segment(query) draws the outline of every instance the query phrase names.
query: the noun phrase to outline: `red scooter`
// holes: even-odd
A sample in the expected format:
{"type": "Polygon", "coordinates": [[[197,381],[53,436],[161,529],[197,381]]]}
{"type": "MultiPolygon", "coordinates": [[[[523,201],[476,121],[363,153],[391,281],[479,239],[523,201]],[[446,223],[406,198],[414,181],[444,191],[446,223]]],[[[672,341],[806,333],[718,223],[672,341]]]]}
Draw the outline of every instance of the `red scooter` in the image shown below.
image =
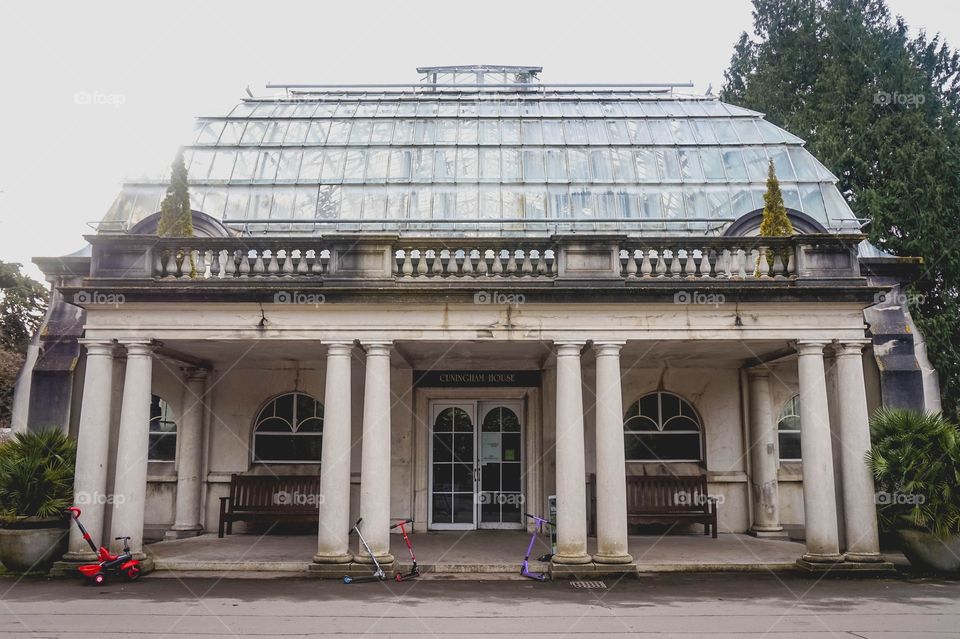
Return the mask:
{"type": "Polygon", "coordinates": [[[93,542],[90,535],[79,521],[81,510],[76,507],[69,507],[67,510],[75,521],[84,539],[98,558],[98,563],[82,565],[78,567],[79,572],[93,584],[101,585],[105,582],[108,575],[124,575],[128,581],[133,581],[139,578],[141,574],[141,569],[139,560],[133,558],[129,545],[129,537],[117,537],[116,540],[122,540],[124,544],[123,552],[119,554],[111,554],[103,545],[98,549],[93,542]]]}
{"type": "Polygon", "coordinates": [[[396,572],[395,579],[399,582],[414,579],[420,576],[421,574],[405,525],[414,523],[412,519],[406,519],[390,526],[390,529],[400,528],[403,537],[408,549],[412,562],[412,568],[406,573],[396,572]]]}

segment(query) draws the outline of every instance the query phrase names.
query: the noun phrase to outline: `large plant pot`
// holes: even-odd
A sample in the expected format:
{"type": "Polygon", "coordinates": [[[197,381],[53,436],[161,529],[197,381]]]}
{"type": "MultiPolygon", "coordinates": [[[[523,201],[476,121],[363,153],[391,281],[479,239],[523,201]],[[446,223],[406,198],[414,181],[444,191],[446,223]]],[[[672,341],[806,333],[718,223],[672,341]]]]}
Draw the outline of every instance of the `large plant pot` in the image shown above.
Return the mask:
{"type": "Polygon", "coordinates": [[[68,530],[60,520],[55,521],[39,521],[26,522],[10,527],[0,528],[0,561],[7,570],[14,572],[47,572],[53,563],[66,552],[68,539],[68,530]]]}
{"type": "Polygon", "coordinates": [[[913,565],[926,568],[940,572],[960,572],[960,535],[942,539],[930,533],[921,531],[904,529],[896,531],[901,541],[901,548],[904,554],[913,565]]]}

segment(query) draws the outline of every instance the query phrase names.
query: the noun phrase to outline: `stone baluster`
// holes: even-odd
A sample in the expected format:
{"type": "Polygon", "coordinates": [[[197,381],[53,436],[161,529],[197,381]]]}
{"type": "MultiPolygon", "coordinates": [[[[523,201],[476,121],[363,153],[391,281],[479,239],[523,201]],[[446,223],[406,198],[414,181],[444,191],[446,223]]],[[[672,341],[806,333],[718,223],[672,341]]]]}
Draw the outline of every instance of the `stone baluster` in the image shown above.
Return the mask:
{"type": "Polygon", "coordinates": [[[625,275],[629,278],[635,278],[637,275],[638,268],[635,256],[635,249],[626,249],[626,256],[625,275]]]}
{"type": "Polygon", "coordinates": [[[514,249],[508,249],[508,258],[506,266],[506,271],[508,275],[512,275],[516,274],[517,268],[516,257],[514,249]]]}
{"type": "Polygon", "coordinates": [[[282,262],[281,272],[286,276],[292,276],[294,272],[294,267],[293,263],[292,250],[286,249],[284,251],[283,264],[282,262]]]}
{"type": "Polygon", "coordinates": [[[316,275],[322,275],[324,271],[324,267],[322,259],[322,249],[313,249],[314,256],[314,260],[311,269],[312,273],[316,275]]]}
{"type": "Polygon", "coordinates": [[[670,258],[671,263],[670,266],[670,277],[679,277],[681,273],[681,260],[679,256],[679,249],[671,249],[670,252],[671,257],[670,258]]]}
{"type": "Polygon", "coordinates": [[[665,251],[661,248],[656,249],[657,259],[656,271],[657,277],[664,277],[667,270],[665,258],[665,251]]]}
{"type": "Polygon", "coordinates": [[[305,249],[300,249],[298,252],[298,257],[296,271],[297,275],[306,275],[309,271],[309,267],[307,257],[308,251],[305,249]]]}
{"type": "Polygon", "coordinates": [[[711,278],[710,249],[706,247],[701,250],[700,273],[701,278],[711,278]]]}
{"type": "Polygon", "coordinates": [[[431,271],[434,276],[443,276],[442,250],[438,248],[432,250],[433,257],[431,271]]]}
{"type": "Polygon", "coordinates": [[[758,250],[758,255],[756,259],[757,269],[760,278],[764,279],[770,277],[770,266],[767,257],[768,248],[765,246],[760,246],[758,250]]]}
{"type": "Polygon", "coordinates": [[[494,276],[499,276],[503,274],[504,269],[501,256],[502,249],[494,249],[494,256],[491,268],[491,270],[494,276]]]}
{"type": "Polygon", "coordinates": [[[480,248],[478,252],[477,274],[480,276],[487,276],[488,272],[487,253],[489,249],[484,249],[480,248]]]}
{"type": "Polygon", "coordinates": [[[402,274],[407,277],[411,276],[413,272],[413,267],[411,257],[412,249],[404,249],[403,253],[404,253],[403,259],[402,270],[402,274]]]}
{"type": "Polygon", "coordinates": [[[270,249],[269,252],[270,256],[267,268],[267,275],[277,275],[280,271],[277,254],[279,252],[275,249],[270,249]]]}
{"type": "Polygon", "coordinates": [[[266,267],[264,263],[264,254],[267,251],[260,249],[254,249],[253,252],[255,253],[256,257],[254,265],[252,269],[254,276],[262,276],[266,271],[266,267]]]}
{"type": "Polygon", "coordinates": [[[422,276],[426,275],[428,271],[427,260],[427,249],[417,249],[417,262],[416,271],[418,276],[422,276]]]}
{"type": "Polygon", "coordinates": [[[547,263],[545,255],[546,251],[542,249],[537,251],[537,257],[536,272],[538,276],[542,276],[548,273],[547,263]]]}
{"type": "Polygon", "coordinates": [[[530,257],[530,253],[529,249],[523,249],[523,260],[521,266],[521,273],[524,275],[531,275],[533,272],[533,268],[532,263],[530,257]]]}
{"type": "Polygon", "coordinates": [[[688,278],[692,278],[696,276],[696,264],[694,258],[694,251],[691,247],[684,250],[686,257],[684,268],[684,275],[688,278]]]}
{"type": "Polygon", "coordinates": [[[472,248],[463,248],[463,255],[462,272],[464,276],[473,276],[474,272],[472,258],[472,248]]]}
{"type": "Polygon", "coordinates": [[[640,270],[642,277],[647,278],[651,277],[651,274],[653,270],[652,265],[650,259],[650,250],[645,248],[641,249],[642,259],[640,270]]]}

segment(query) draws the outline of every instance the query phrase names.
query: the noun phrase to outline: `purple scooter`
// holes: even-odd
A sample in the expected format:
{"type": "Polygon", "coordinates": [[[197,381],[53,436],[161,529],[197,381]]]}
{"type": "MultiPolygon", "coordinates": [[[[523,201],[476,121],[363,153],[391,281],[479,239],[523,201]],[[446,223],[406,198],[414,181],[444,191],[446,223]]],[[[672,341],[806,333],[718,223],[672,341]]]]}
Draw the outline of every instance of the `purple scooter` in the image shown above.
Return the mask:
{"type": "MultiPolygon", "coordinates": [[[[525,557],[521,566],[520,574],[525,577],[543,582],[550,578],[549,573],[539,573],[531,572],[529,568],[529,559],[538,535],[541,531],[544,525],[553,525],[550,521],[528,513],[524,513],[526,517],[533,519],[535,524],[527,550],[525,557]]],[[[552,553],[539,556],[538,561],[549,561],[552,557],[552,553]]]]}

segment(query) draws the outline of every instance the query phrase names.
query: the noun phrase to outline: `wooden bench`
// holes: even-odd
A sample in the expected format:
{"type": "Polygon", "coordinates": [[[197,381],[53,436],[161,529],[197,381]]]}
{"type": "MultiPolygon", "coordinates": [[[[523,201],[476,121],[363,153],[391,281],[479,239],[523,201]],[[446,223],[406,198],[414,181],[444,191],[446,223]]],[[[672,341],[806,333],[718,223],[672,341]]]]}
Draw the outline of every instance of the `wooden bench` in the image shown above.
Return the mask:
{"type": "Polygon", "coordinates": [[[320,476],[290,476],[246,475],[232,474],[229,497],[220,497],[220,511],[218,531],[218,537],[222,538],[225,534],[232,534],[233,522],[238,521],[294,522],[317,523],[319,515],[320,493],[320,476]]]}
{"type": "MultiPolygon", "coordinates": [[[[630,476],[626,476],[627,508],[627,517],[629,525],[646,524],[662,524],[701,523],[705,526],[704,534],[717,538],[717,503],[708,493],[706,477],[702,475],[688,476],[630,476]]],[[[590,525],[592,534],[596,534],[596,476],[590,474],[590,494],[591,506],[590,525]]]]}

